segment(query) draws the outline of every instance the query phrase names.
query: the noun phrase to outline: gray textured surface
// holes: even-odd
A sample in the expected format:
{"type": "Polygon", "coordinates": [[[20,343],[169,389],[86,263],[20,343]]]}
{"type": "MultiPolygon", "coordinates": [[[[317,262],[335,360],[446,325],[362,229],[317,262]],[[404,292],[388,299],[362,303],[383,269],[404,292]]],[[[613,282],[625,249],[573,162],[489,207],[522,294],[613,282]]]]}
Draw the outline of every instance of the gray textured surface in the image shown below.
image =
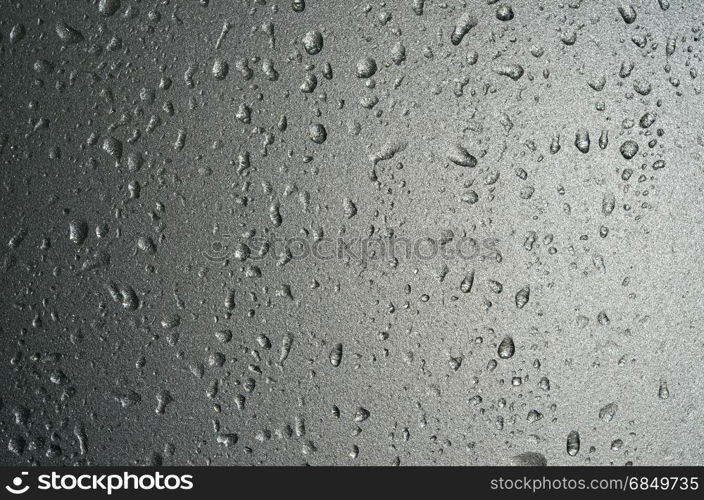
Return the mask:
{"type": "Polygon", "coordinates": [[[636,20],[616,2],[510,0],[514,19],[498,20],[499,3],[426,0],[423,15],[415,14],[412,1],[370,2],[307,0],[303,12],[294,12],[290,1],[2,1],[0,11],[0,161],[2,236],[0,463],[7,464],[508,464],[527,451],[543,455],[549,464],[704,464],[702,428],[702,192],[701,1],[632,1],[636,20]],[[442,239],[449,229],[460,242],[472,237],[482,250],[466,259],[418,258],[298,258],[284,264],[277,254],[255,259],[260,239],[370,238],[374,241],[442,239]],[[477,22],[457,45],[450,41],[456,25],[466,12],[477,22]],[[458,144],[477,159],[475,168],[454,164],[458,144]],[[323,124],[328,138],[320,144],[308,136],[310,125],[323,124]],[[577,132],[587,130],[592,141],[586,154],[575,146],[577,132]],[[627,139],[639,144],[637,155],[627,160],[619,150],[627,139]],[[516,354],[501,360],[498,346],[509,335],[516,354]],[[581,445],[575,456],[567,453],[568,434],[578,431],[581,445]],[[225,260],[209,260],[215,242],[226,243],[225,260]],[[529,285],[530,302],[517,309],[515,294],[529,285]],[[237,261],[240,241],[253,248],[249,260],[237,261]],[[459,283],[474,270],[474,287],[464,294],[459,283]],[[299,88],[309,74],[318,79],[311,94],[299,88]],[[372,57],[378,69],[370,79],[355,75],[369,66],[372,57]],[[342,344],[342,361],[334,367],[329,353],[342,344]],[[322,34],[323,50],[311,56],[316,43],[313,29],[322,34]],[[284,339],[294,340],[287,358],[280,362],[284,339]],[[638,124],[646,112],[657,117],[648,128],[638,124]],[[220,343],[216,331],[231,330],[231,341],[220,343]],[[243,122],[242,104],[252,110],[248,124],[243,122]],[[608,131],[608,146],[599,147],[601,131],[608,131]],[[243,154],[249,153],[250,168],[239,168],[243,154]]]}

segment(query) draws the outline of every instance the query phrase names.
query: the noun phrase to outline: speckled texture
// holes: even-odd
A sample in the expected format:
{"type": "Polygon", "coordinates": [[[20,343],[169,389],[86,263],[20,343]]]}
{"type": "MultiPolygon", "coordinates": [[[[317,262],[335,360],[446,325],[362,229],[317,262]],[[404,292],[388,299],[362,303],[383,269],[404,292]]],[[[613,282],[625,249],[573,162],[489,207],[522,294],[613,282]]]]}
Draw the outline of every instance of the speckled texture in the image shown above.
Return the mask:
{"type": "Polygon", "coordinates": [[[652,465],[703,464],[702,425],[702,196],[701,4],[691,1],[424,1],[359,2],[335,0],[278,1],[0,0],[0,163],[2,234],[0,464],[179,464],[500,465],[514,463],[652,465]],[[360,239],[378,252],[323,252],[315,245],[360,239]],[[408,244],[417,251],[395,257],[377,247],[394,241],[408,244]],[[462,246],[462,257],[421,251],[462,246]],[[271,243],[269,255],[259,255],[263,240],[271,243]]]}

